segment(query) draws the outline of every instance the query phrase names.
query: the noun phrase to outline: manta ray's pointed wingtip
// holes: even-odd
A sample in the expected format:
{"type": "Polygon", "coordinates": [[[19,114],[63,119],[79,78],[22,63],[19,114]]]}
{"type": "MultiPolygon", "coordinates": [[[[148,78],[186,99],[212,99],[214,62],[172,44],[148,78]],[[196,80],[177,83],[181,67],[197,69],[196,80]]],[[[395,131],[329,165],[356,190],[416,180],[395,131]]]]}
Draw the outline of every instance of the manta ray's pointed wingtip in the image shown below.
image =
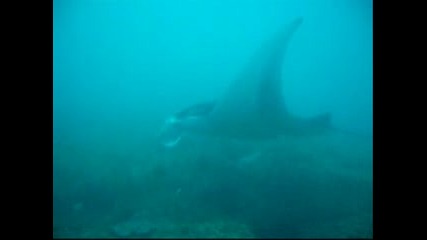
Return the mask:
{"type": "MultiPolygon", "coordinates": [[[[287,27],[284,27],[284,35],[281,35],[285,38],[283,39],[287,39],[291,37],[294,32],[298,29],[303,22],[303,17],[301,16],[297,16],[299,17],[295,17],[292,21],[288,22],[287,27]]],[[[286,41],[282,39],[281,41],[280,41],[283,46],[283,42],[285,42],[286,41]]]]}

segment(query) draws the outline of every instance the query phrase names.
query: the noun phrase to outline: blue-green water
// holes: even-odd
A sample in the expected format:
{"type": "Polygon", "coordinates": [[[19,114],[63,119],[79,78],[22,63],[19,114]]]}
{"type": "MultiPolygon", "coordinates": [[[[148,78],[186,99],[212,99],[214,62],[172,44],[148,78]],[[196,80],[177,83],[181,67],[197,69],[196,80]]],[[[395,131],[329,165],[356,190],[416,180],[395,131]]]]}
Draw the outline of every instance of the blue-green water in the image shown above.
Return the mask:
{"type": "Polygon", "coordinates": [[[54,119],[53,174],[53,237],[224,237],[289,238],[372,237],[372,0],[181,0],[54,0],[53,23],[53,115],[54,119]],[[218,98],[244,66],[245,62],[263,40],[269,37],[284,24],[300,16],[305,19],[289,46],[284,66],[284,91],[288,109],[298,116],[310,116],[331,111],[333,125],[338,129],[317,137],[284,138],[267,145],[226,143],[207,139],[182,141],[179,147],[169,150],[159,147],[158,135],[164,120],[172,114],[193,104],[218,98]]]}

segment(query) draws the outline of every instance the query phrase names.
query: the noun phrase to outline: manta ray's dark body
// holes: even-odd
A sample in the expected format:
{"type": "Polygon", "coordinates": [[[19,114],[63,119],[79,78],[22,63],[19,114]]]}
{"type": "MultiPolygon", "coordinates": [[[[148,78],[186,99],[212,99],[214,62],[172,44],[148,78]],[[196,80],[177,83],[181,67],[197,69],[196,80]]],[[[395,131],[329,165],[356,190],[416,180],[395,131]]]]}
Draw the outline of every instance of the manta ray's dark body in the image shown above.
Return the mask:
{"type": "Polygon", "coordinates": [[[282,87],[282,68],[284,56],[290,40],[302,22],[302,18],[298,18],[285,26],[277,35],[260,47],[249,61],[247,66],[232,84],[226,93],[215,101],[196,104],[174,114],[166,123],[163,133],[175,144],[183,133],[190,133],[238,139],[270,139],[285,135],[306,135],[317,134],[329,128],[330,122],[330,117],[328,113],[323,114],[310,118],[301,118],[293,115],[288,111],[284,99],[282,87]]]}

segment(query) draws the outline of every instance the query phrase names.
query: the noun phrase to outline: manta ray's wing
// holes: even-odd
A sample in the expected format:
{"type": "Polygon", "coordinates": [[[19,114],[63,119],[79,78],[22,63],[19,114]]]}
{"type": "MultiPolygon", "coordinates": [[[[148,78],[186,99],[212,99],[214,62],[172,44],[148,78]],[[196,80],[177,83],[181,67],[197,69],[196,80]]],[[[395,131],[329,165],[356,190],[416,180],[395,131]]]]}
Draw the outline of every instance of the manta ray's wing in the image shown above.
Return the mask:
{"type": "Polygon", "coordinates": [[[246,67],[241,74],[230,87],[223,97],[219,99],[217,104],[210,115],[210,120],[215,130],[229,134],[239,136],[265,135],[278,134],[278,129],[286,120],[288,115],[282,94],[281,73],[282,65],[286,49],[292,36],[302,22],[301,16],[285,26],[274,38],[262,45],[251,59],[246,67]]]}

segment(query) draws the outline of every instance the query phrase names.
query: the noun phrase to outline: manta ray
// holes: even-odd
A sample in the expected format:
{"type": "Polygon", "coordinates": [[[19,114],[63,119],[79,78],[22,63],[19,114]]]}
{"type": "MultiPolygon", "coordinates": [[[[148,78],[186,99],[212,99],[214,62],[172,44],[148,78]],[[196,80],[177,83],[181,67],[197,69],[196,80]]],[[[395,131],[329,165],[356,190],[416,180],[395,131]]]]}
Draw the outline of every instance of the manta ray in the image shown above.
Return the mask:
{"type": "Polygon", "coordinates": [[[283,27],[275,36],[264,43],[248,61],[246,66],[224,94],[214,101],[198,103],[175,113],[167,119],[161,132],[164,145],[168,147],[175,146],[185,134],[196,134],[204,136],[212,136],[230,139],[259,140],[272,139],[286,135],[299,136],[316,135],[330,128],[330,113],[325,113],[309,118],[303,118],[293,115],[287,108],[282,88],[282,66],[290,40],[303,21],[303,17],[298,17],[283,27]]]}

